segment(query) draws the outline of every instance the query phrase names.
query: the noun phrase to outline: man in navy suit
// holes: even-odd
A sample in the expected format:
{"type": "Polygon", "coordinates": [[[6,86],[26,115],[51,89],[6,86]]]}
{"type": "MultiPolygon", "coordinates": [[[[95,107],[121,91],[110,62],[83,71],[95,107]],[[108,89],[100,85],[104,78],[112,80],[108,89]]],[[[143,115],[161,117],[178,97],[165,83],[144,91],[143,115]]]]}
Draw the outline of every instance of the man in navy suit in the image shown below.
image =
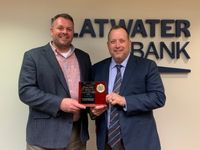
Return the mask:
{"type": "Polygon", "coordinates": [[[90,80],[91,61],[88,54],[79,49],[75,48],[71,43],[74,35],[74,25],[73,18],[67,14],[57,14],[51,21],[51,26],[50,31],[52,39],[48,44],[25,52],[19,79],[19,96],[22,102],[23,102],[29,106],[29,115],[26,132],[27,150],[81,150],[86,150],[86,142],[89,138],[88,131],[88,124],[87,113],[84,105],[80,104],[78,101],[78,85],[79,81],[86,81],[90,80]]]}
{"type": "MultiPolygon", "coordinates": [[[[155,120],[153,114],[153,110],[164,106],[165,102],[165,98],[164,89],[158,69],[154,61],[153,61],[135,56],[130,52],[131,43],[127,31],[123,27],[117,26],[113,26],[109,32],[108,36],[108,40],[107,44],[111,57],[99,62],[94,65],[92,71],[93,75],[93,80],[98,81],[106,81],[107,85],[107,90],[108,94],[106,98],[108,105],[102,105],[91,108],[92,115],[95,115],[96,123],[97,145],[98,150],[112,150],[112,146],[109,141],[110,135],[108,135],[108,132],[111,127],[111,107],[116,107],[117,108],[119,124],[119,133],[116,134],[115,139],[119,134],[119,144],[116,149],[123,150],[160,150],[161,148],[158,134],[157,132],[155,120]],[[116,65],[120,65],[120,69],[122,81],[120,85],[120,89],[118,93],[112,91],[115,83],[115,77],[117,73],[116,65]]],[[[118,142],[116,141],[112,141],[112,145],[118,142]]],[[[118,128],[116,126],[116,131],[118,128]]]]}

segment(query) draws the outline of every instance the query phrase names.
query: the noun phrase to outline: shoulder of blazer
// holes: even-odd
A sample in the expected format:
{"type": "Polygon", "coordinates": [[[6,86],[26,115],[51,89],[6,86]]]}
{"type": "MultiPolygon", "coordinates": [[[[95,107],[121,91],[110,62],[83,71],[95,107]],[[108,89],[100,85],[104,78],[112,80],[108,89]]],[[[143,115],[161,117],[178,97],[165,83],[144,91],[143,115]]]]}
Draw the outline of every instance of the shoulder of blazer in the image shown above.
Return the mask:
{"type": "Polygon", "coordinates": [[[99,62],[96,63],[91,67],[96,68],[100,68],[98,67],[103,68],[105,66],[109,66],[111,62],[111,57],[110,57],[108,58],[107,58],[99,62]]]}
{"type": "MultiPolygon", "coordinates": [[[[30,50],[26,51],[26,53],[29,53],[33,55],[37,55],[38,53],[42,53],[43,51],[50,51],[51,52],[50,50],[52,50],[51,47],[49,43],[43,46],[38,47],[30,49],[30,50]]],[[[52,52],[53,52],[53,51],[52,52]]]]}
{"type": "Polygon", "coordinates": [[[34,48],[26,52],[25,51],[25,55],[30,57],[36,62],[43,60],[43,59],[40,58],[45,58],[52,64],[57,64],[56,58],[54,53],[49,43],[45,45],[40,47],[34,48]]]}
{"type": "Polygon", "coordinates": [[[137,65],[138,63],[143,64],[147,64],[156,63],[154,61],[146,58],[141,58],[143,57],[136,56],[131,53],[129,60],[132,61],[134,61],[137,65]]]}
{"type": "Polygon", "coordinates": [[[38,47],[34,48],[28,51],[30,51],[35,52],[39,50],[43,50],[41,49],[47,50],[51,49],[51,47],[49,43],[48,44],[38,47]]]}
{"type": "Polygon", "coordinates": [[[77,48],[76,47],[74,51],[76,55],[80,55],[85,56],[83,55],[88,56],[89,56],[89,54],[82,50],[77,48]]]}
{"type": "Polygon", "coordinates": [[[85,52],[82,50],[75,48],[75,51],[74,52],[76,56],[78,61],[81,66],[85,64],[90,66],[91,68],[91,62],[89,54],[85,52]]]}

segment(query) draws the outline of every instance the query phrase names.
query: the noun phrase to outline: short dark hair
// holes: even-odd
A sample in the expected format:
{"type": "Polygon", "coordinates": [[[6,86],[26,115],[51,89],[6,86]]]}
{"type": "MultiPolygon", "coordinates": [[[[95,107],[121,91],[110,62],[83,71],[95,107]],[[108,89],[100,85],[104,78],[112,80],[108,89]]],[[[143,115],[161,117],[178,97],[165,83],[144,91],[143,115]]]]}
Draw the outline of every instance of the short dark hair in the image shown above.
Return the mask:
{"type": "Polygon", "coordinates": [[[127,36],[129,39],[129,34],[127,30],[124,26],[116,25],[114,26],[112,26],[108,33],[108,38],[109,40],[109,36],[112,30],[118,29],[122,29],[125,30],[126,34],[127,32],[127,36]]]}
{"type": "Polygon", "coordinates": [[[66,13],[60,13],[62,14],[58,14],[52,18],[51,19],[51,24],[52,26],[54,22],[57,18],[61,17],[69,20],[73,23],[74,23],[73,18],[71,17],[72,16],[66,13]]]}

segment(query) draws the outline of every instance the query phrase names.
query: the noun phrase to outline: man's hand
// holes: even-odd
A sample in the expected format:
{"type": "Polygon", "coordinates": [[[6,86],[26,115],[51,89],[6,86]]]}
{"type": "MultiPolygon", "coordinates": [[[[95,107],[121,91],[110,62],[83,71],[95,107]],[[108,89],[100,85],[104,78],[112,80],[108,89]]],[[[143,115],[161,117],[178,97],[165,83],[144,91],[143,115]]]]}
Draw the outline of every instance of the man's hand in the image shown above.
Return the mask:
{"type": "Polygon", "coordinates": [[[125,98],[122,96],[118,95],[118,94],[113,92],[113,93],[108,94],[106,97],[106,102],[112,104],[113,105],[117,105],[115,104],[122,106],[123,108],[126,104],[125,98]]]}
{"type": "Polygon", "coordinates": [[[91,107],[90,110],[92,114],[96,116],[100,116],[107,108],[107,105],[96,105],[98,106],[91,107]]]}
{"type": "Polygon", "coordinates": [[[86,109],[86,106],[85,106],[81,104],[76,100],[71,98],[64,98],[61,103],[60,105],[60,109],[65,112],[68,112],[75,113],[80,111],[80,109],[86,109]]]}

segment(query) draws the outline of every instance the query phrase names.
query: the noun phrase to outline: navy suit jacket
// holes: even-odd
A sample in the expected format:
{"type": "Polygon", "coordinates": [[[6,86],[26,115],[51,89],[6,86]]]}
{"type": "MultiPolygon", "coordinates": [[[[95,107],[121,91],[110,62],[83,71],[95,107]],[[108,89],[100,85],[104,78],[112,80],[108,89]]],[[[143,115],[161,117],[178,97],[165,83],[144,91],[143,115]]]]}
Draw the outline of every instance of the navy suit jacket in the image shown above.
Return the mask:
{"type": "MultiPolygon", "coordinates": [[[[73,122],[73,117],[71,113],[67,113],[63,112],[59,109],[60,105],[62,99],[70,96],[69,90],[62,71],[56,58],[54,53],[49,44],[38,48],[36,48],[25,52],[20,74],[19,79],[19,96],[21,100],[29,106],[29,116],[27,125],[26,136],[27,142],[30,144],[50,148],[61,148],[66,147],[69,141],[71,134],[73,122]]],[[[75,54],[79,63],[81,78],[82,81],[88,81],[90,78],[91,62],[88,54],[78,49],[75,49],[75,54]]],[[[89,139],[88,130],[88,123],[87,112],[83,111],[81,114],[81,132],[80,136],[82,141],[86,142],[85,141],[89,139]]]]}
{"type": "MultiPolygon", "coordinates": [[[[120,95],[125,97],[127,105],[127,112],[122,107],[118,107],[119,112],[119,116],[122,135],[122,139],[126,150],[160,150],[160,143],[152,110],[160,107],[164,106],[165,102],[165,98],[164,89],[158,69],[156,65],[153,61],[146,59],[141,58],[134,56],[131,52],[124,74],[123,79],[120,90],[120,95]]],[[[103,114],[96,118],[97,146],[98,150],[104,150],[105,148],[107,129],[107,111],[103,113],[103,114]]],[[[111,62],[111,58],[108,58],[94,65],[92,71],[93,80],[100,81],[106,81],[108,85],[109,75],[109,67],[111,62]]]]}

